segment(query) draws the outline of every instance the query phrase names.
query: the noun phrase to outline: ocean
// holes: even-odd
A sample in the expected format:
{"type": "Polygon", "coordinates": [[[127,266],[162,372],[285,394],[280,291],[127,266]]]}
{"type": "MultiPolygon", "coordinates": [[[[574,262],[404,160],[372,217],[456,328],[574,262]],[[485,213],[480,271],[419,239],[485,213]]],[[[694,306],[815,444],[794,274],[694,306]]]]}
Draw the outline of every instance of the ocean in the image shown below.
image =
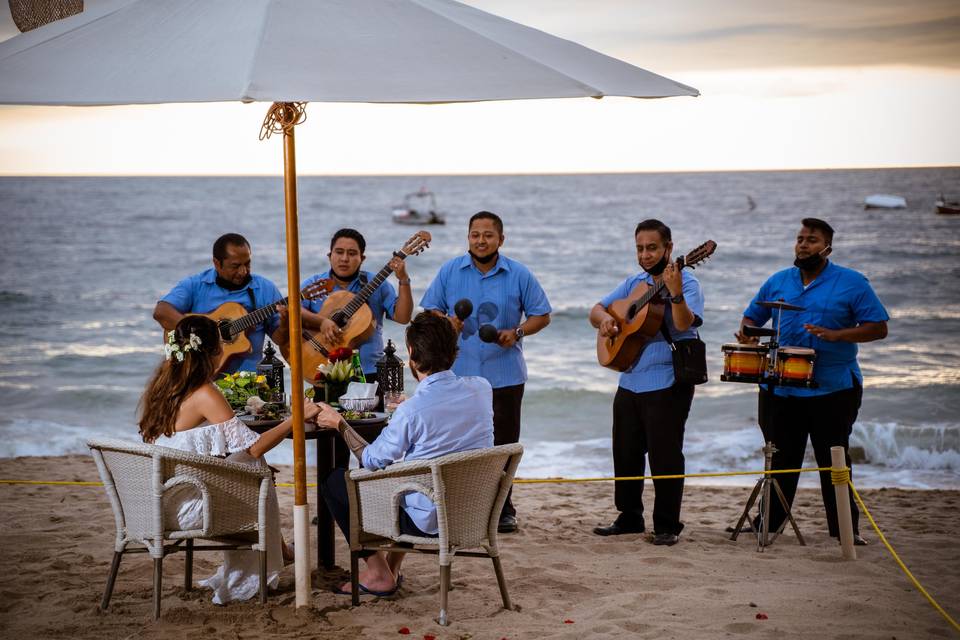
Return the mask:
{"type": "MultiPolygon", "coordinates": [[[[710,382],[697,388],[684,442],[688,472],[762,469],[762,437],[756,425],[756,386],[721,382],[721,344],[731,342],[745,306],[768,275],[792,263],[792,245],[802,216],[827,218],[837,231],[831,260],[866,274],[891,315],[888,339],[861,345],[860,361],[865,377],[864,399],[852,440],[868,461],[854,466],[855,482],[864,487],[960,488],[960,218],[934,214],[936,193],[960,194],[960,168],[539,176],[301,177],[299,183],[302,276],[325,270],[329,236],[341,226],[355,227],[367,237],[366,269],[376,272],[415,229],[390,223],[390,210],[406,193],[425,186],[435,191],[449,224],[431,227],[432,248],[408,262],[417,303],[442,262],[465,251],[467,218],[482,208],[500,213],[506,224],[503,253],[528,265],[543,285],[554,308],[551,326],[524,341],[529,374],[524,400],[522,438],[526,450],[519,474],[525,477],[588,477],[611,475],[610,424],[617,374],[595,364],[595,333],[585,318],[593,304],[636,268],[632,231],[638,220],[656,216],[672,227],[678,256],[711,237],[719,244],[715,257],[696,270],[707,299],[701,335],[707,344],[710,382]],[[906,210],[863,210],[864,196],[888,192],[906,197],[906,210]]],[[[162,356],[161,331],[150,315],[157,300],[180,278],[209,267],[211,242],[224,232],[240,232],[252,242],[254,270],[286,289],[282,180],[278,177],[7,178],[0,178],[0,438],[0,457],[84,453],[84,439],[94,435],[137,439],[136,408],[145,381],[162,356]]],[[[269,454],[273,463],[290,463],[293,449],[287,443],[269,454]]],[[[384,334],[402,345],[402,327],[387,321],[384,334]]],[[[750,485],[753,476],[701,482],[750,485]]],[[[802,484],[816,485],[815,477],[806,473],[802,484]]]]}

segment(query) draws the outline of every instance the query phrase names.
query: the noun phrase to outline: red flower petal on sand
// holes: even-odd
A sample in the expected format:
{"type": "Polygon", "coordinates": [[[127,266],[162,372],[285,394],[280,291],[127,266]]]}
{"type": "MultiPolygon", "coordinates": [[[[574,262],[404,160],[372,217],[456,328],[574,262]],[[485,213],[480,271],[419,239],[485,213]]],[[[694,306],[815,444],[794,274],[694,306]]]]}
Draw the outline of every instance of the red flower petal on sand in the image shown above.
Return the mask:
{"type": "Polygon", "coordinates": [[[398,633],[404,635],[408,635],[411,633],[409,628],[407,627],[401,627],[398,631],[398,633]]]}
{"type": "Polygon", "coordinates": [[[563,620],[564,624],[574,624],[574,621],[570,619],[563,620]]]}
{"type": "Polygon", "coordinates": [[[423,636],[423,640],[436,640],[436,637],[432,635],[426,634],[423,636]]]}
{"type": "Polygon", "coordinates": [[[767,620],[768,618],[767,614],[763,613],[757,613],[756,615],[756,619],[759,620],[767,620]]]}

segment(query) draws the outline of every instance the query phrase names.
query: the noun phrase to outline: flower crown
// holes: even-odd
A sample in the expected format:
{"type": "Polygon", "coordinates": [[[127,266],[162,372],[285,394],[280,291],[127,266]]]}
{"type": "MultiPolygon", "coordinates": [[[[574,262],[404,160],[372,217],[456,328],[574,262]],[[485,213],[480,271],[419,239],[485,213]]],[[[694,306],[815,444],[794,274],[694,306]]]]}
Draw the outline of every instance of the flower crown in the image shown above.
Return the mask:
{"type": "Polygon", "coordinates": [[[191,331],[187,344],[181,347],[176,341],[175,330],[170,330],[167,335],[167,342],[164,346],[165,359],[169,361],[174,356],[178,362],[182,362],[184,358],[184,353],[188,351],[199,351],[202,343],[201,338],[191,331]]]}

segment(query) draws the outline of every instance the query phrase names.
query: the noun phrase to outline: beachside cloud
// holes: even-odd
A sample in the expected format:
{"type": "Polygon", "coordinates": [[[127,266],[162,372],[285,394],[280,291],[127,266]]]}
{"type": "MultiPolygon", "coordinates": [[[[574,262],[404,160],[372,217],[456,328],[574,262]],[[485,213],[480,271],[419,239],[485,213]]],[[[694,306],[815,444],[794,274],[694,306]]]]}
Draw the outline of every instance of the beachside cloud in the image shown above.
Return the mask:
{"type": "Polygon", "coordinates": [[[688,69],[704,70],[785,67],[880,65],[908,65],[960,68],[960,4],[951,0],[920,0],[910,3],[888,0],[805,0],[735,0],[720,2],[713,0],[654,0],[640,3],[633,0],[597,0],[589,3],[575,0],[526,0],[520,4],[509,0],[473,0],[468,4],[518,21],[534,24],[637,64],[665,70],[688,69]]]}

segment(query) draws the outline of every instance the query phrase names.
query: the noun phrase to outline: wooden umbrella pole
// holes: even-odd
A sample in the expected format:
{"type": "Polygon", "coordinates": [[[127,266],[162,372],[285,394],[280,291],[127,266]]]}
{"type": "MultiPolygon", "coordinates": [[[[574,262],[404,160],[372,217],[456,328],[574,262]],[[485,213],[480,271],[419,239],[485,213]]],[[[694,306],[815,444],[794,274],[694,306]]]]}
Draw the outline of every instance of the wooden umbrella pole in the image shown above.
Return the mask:
{"type": "MultiPolygon", "coordinates": [[[[290,350],[291,386],[290,397],[293,427],[295,502],[294,513],[295,567],[295,606],[299,608],[310,604],[311,576],[309,557],[309,506],[307,501],[304,422],[303,411],[302,356],[300,348],[294,348],[290,350]]],[[[304,103],[273,103],[260,137],[269,137],[270,133],[282,131],[284,144],[284,185],[286,220],[286,235],[288,292],[300,291],[299,245],[295,149],[295,126],[304,120],[304,103]]],[[[289,333],[291,344],[296,345],[301,334],[301,308],[298,298],[291,295],[291,303],[288,308],[289,333]]]]}

